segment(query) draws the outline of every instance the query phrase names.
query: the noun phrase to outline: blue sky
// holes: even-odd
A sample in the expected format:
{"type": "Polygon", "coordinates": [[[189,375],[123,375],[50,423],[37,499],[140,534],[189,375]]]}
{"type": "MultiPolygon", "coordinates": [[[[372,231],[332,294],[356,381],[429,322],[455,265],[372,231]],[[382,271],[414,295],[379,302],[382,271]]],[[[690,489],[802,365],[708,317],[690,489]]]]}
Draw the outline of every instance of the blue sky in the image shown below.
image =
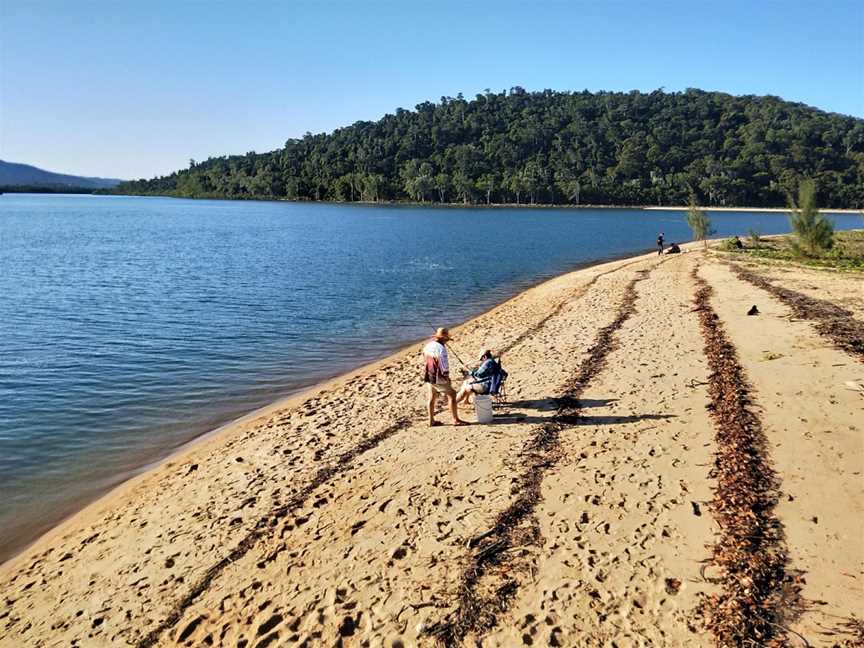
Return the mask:
{"type": "Polygon", "coordinates": [[[470,97],[486,88],[497,91],[517,85],[530,89],[683,90],[689,86],[738,94],[772,94],[827,110],[864,117],[864,2],[839,0],[716,2],[697,0],[526,2],[490,1],[255,1],[82,1],[0,0],[0,159],[24,162],[61,172],[129,178],[163,174],[211,155],[271,150],[307,131],[324,131],[461,92],[470,97]]]}

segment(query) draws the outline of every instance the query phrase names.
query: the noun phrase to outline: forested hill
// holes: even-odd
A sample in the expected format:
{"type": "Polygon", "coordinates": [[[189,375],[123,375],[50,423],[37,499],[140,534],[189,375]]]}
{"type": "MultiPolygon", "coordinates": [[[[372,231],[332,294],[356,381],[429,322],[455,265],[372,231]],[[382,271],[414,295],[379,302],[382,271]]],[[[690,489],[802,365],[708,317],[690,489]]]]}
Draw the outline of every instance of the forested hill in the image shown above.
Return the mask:
{"type": "Polygon", "coordinates": [[[277,198],[346,201],[400,200],[473,203],[678,205],[687,203],[692,192],[701,204],[721,206],[785,206],[803,177],[817,180],[819,206],[864,208],[864,120],[823,111],[770,96],[738,96],[693,90],[682,93],[528,92],[515,87],[508,92],[487,93],[472,99],[442,97],[440,103],[422,103],[413,111],[401,109],[374,122],[359,122],[329,133],[288,140],[283,148],[269,153],[212,158],[165,177],[124,183],[114,190],[119,193],[228,198],[277,198]]]}

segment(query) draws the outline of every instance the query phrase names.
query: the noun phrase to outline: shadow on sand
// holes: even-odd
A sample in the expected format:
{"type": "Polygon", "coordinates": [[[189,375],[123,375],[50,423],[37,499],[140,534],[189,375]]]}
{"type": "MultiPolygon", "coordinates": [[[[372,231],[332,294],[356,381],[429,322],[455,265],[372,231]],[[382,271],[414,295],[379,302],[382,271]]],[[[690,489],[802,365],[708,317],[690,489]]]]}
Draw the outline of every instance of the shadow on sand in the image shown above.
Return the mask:
{"type": "MultiPolygon", "coordinates": [[[[677,417],[677,415],[667,414],[642,414],[638,415],[630,415],[580,416],[572,423],[576,425],[609,425],[630,423],[653,420],[663,420],[677,417]]],[[[507,411],[494,415],[494,424],[523,424],[546,423],[555,420],[554,416],[533,415],[507,411]]],[[[553,399],[543,399],[541,400],[534,400],[512,401],[501,405],[502,409],[508,410],[513,409],[532,409],[538,412],[553,412],[557,410],[557,401],[553,399]]],[[[618,399],[580,399],[579,404],[582,411],[591,408],[606,406],[619,400],[618,399]]]]}
{"type": "MultiPolygon", "coordinates": [[[[557,408],[557,403],[555,399],[544,399],[540,400],[531,400],[509,401],[501,405],[506,408],[531,409],[538,411],[555,411],[557,408]]],[[[617,397],[610,399],[579,399],[580,407],[583,409],[606,406],[617,401],[617,397]]]]}

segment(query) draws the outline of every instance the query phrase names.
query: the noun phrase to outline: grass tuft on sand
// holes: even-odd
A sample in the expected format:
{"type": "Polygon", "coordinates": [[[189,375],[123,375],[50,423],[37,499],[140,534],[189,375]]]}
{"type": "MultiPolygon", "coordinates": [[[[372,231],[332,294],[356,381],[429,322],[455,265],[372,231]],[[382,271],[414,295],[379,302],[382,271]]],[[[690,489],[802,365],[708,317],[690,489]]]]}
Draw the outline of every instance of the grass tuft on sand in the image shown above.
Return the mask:
{"type": "Polygon", "coordinates": [[[803,254],[796,245],[796,239],[792,234],[767,238],[751,236],[742,241],[744,247],[739,249],[735,246],[734,239],[725,240],[716,248],[721,251],[731,253],[743,260],[763,260],[795,263],[820,268],[864,272],[864,230],[850,230],[852,231],[835,232],[833,248],[810,255],[803,254]]]}

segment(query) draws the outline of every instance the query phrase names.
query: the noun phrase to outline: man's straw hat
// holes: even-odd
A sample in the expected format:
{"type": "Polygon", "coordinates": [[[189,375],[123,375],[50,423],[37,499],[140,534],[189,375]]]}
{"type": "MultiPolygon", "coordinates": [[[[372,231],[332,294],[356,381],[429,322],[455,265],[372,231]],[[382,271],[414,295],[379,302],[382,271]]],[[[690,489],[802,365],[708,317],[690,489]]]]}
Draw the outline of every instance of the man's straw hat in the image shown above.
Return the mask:
{"type": "Polygon", "coordinates": [[[452,340],[449,334],[449,330],[445,327],[439,327],[436,331],[433,337],[437,340],[445,342],[452,340]]]}

